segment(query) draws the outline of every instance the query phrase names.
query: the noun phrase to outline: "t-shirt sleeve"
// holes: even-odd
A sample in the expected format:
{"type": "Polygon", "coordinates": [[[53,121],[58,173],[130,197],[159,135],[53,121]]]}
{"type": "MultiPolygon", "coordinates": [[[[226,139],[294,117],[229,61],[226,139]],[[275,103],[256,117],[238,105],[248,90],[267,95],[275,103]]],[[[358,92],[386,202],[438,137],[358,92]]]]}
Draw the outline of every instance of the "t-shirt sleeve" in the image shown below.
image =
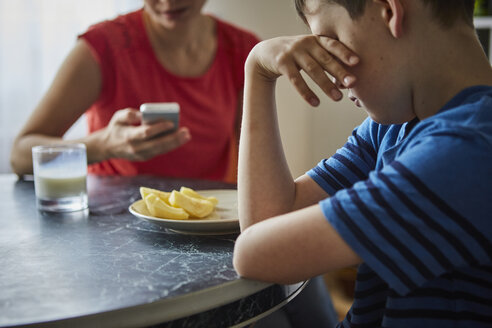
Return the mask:
{"type": "Polygon", "coordinates": [[[351,187],[356,181],[365,180],[368,176],[369,172],[375,168],[377,156],[377,144],[372,140],[378,140],[377,136],[381,133],[380,126],[370,119],[368,117],[361,125],[353,130],[352,134],[342,148],[338,149],[336,153],[331,157],[320,161],[317,166],[306,173],[321,186],[329,195],[333,195],[337,191],[342,189],[351,187]]]}
{"type": "Polygon", "coordinates": [[[107,95],[111,94],[111,86],[115,85],[113,83],[115,76],[113,59],[113,53],[111,45],[109,41],[108,32],[109,34],[110,28],[109,23],[103,22],[92,26],[85,32],[77,37],[80,40],[84,40],[89,47],[90,50],[93,57],[97,62],[101,72],[102,84],[103,91],[102,89],[101,95],[107,95]]]}
{"type": "Polygon", "coordinates": [[[486,164],[492,162],[492,150],[489,144],[471,131],[441,131],[437,130],[408,145],[393,161],[380,170],[371,172],[367,179],[355,183],[352,187],[340,190],[333,196],[320,202],[323,213],[329,222],[358,255],[398,294],[405,295],[439,276],[459,268],[490,263],[492,258],[492,222],[489,218],[492,211],[488,181],[492,175],[492,167],[486,164]]]}
{"type": "Polygon", "coordinates": [[[84,40],[89,46],[93,56],[98,61],[99,65],[105,56],[106,57],[109,51],[109,46],[107,42],[102,23],[101,23],[90,26],[87,31],[79,35],[78,34],[78,39],[84,40]]]}

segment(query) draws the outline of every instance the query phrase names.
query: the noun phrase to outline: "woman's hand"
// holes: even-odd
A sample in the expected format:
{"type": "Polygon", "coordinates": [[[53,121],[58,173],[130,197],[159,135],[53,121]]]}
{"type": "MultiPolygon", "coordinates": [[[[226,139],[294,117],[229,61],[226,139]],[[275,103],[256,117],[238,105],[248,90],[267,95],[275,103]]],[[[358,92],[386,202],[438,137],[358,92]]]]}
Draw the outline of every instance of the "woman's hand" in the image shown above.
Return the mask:
{"type": "Polygon", "coordinates": [[[100,161],[111,158],[121,158],[133,161],[142,161],[147,160],[157,155],[166,153],[184,144],[190,140],[191,136],[187,128],[180,128],[175,132],[163,135],[173,129],[173,123],[169,121],[161,121],[150,124],[142,124],[141,114],[138,110],[127,108],[115,112],[107,127],[101,130],[97,133],[98,147],[95,147],[99,154],[94,154],[94,158],[100,161]]]}
{"type": "Polygon", "coordinates": [[[285,75],[307,102],[314,106],[319,105],[319,99],[308,86],[300,72],[302,70],[331,98],[336,101],[342,99],[342,94],[339,89],[351,87],[357,79],[346,68],[357,64],[359,60],[358,56],[340,42],[334,39],[312,35],[301,35],[303,36],[280,37],[264,41],[256,45],[248,57],[246,68],[255,70],[258,74],[267,80],[274,81],[281,75],[285,75]],[[331,80],[327,73],[335,80],[331,80]]]}

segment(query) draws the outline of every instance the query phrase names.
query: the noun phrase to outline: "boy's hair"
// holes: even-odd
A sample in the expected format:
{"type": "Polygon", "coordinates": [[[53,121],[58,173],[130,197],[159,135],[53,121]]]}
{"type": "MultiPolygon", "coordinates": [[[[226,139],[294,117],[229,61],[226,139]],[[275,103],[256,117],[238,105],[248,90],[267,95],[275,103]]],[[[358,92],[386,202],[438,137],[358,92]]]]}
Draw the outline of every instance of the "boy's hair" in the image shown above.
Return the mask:
{"type": "MultiPolygon", "coordinates": [[[[451,27],[457,20],[461,19],[470,26],[473,27],[473,13],[475,0],[422,0],[426,5],[430,6],[433,13],[443,27],[451,27]]],[[[363,14],[368,0],[325,0],[323,1],[340,5],[346,9],[352,19],[356,19],[363,14]]],[[[302,19],[306,21],[304,13],[305,0],[294,0],[297,12],[302,19]]]]}

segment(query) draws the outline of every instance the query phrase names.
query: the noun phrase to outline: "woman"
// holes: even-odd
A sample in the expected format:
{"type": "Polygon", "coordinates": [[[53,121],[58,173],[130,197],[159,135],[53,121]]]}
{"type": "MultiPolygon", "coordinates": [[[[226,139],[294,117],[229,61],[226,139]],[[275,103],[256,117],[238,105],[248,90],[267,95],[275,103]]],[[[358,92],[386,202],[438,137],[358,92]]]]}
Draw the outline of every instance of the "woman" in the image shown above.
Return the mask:
{"type": "Polygon", "coordinates": [[[37,145],[46,144],[83,142],[87,147],[90,173],[105,175],[126,175],[147,174],[221,180],[235,182],[238,124],[240,115],[243,81],[243,67],[246,56],[258,40],[254,35],[201,12],[206,0],[145,0],[143,9],[95,25],[79,37],[77,44],[62,65],[51,86],[15,140],[11,157],[12,169],[19,175],[32,173],[31,147],[37,145]],[[141,115],[136,108],[147,102],[178,102],[181,107],[180,128],[174,133],[161,135],[172,128],[171,122],[141,124],[141,115]],[[77,140],[62,140],[63,135],[83,113],[87,115],[89,135],[77,140]]]}

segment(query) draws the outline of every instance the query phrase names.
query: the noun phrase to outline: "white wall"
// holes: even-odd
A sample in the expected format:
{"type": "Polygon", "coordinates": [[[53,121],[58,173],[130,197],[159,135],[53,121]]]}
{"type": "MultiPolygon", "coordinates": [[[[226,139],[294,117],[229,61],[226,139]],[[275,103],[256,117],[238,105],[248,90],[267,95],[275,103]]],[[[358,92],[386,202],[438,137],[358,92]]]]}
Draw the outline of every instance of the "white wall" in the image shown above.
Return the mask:
{"type": "MultiPolygon", "coordinates": [[[[322,103],[318,108],[314,109],[311,119],[311,128],[313,141],[311,145],[312,153],[312,165],[316,164],[322,159],[330,156],[345,143],[348,137],[351,133],[354,127],[361,123],[367,116],[365,111],[355,106],[348,98],[344,91],[344,98],[338,103],[334,102],[325,95],[322,99],[322,103]]],[[[313,88],[318,95],[322,95],[321,91],[315,85],[313,88]]]]}
{"type": "MultiPolygon", "coordinates": [[[[287,0],[209,0],[206,9],[222,18],[244,27],[254,32],[262,39],[266,39],[282,35],[291,35],[309,32],[297,15],[293,6],[293,1],[287,0]]],[[[282,78],[278,83],[277,96],[281,133],[289,163],[294,176],[304,173],[311,163],[312,151],[310,146],[312,142],[312,136],[310,132],[311,112],[300,97],[295,93],[294,88],[282,78]]]]}
{"type": "MultiPolygon", "coordinates": [[[[67,0],[0,0],[0,173],[11,172],[9,161],[10,152],[14,138],[50,84],[62,61],[75,44],[77,35],[85,30],[91,24],[141,6],[142,0],[87,0],[83,1],[67,0]]],[[[71,130],[68,137],[76,137],[86,132],[85,124],[80,124],[71,130]]]]}
{"type": "MultiPolygon", "coordinates": [[[[48,86],[61,62],[73,45],[77,34],[83,31],[92,23],[141,6],[142,0],[88,0],[84,1],[66,0],[0,0],[0,173],[10,171],[8,161],[12,140],[48,86]],[[37,29],[40,20],[44,20],[43,29],[37,29]]],[[[329,155],[343,144],[353,127],[364,119],[365,114],[346,100],[336,105],[323,96],[321,106],[315,109],[309,107],[283,78],[279,80],[277,94],[281,132],[291,170],[294,176],[300,175],[317,163],[321,158],[329,155]]],[[[296,15],[292,0],[208,0],[205,10],[254,32],[262,39],[283,35],[292,35],[310,32],[296,15]]],[[[66,138],[74,138],[85,133],[85,124],[79,124],[67,134],[66,138]]]]}

